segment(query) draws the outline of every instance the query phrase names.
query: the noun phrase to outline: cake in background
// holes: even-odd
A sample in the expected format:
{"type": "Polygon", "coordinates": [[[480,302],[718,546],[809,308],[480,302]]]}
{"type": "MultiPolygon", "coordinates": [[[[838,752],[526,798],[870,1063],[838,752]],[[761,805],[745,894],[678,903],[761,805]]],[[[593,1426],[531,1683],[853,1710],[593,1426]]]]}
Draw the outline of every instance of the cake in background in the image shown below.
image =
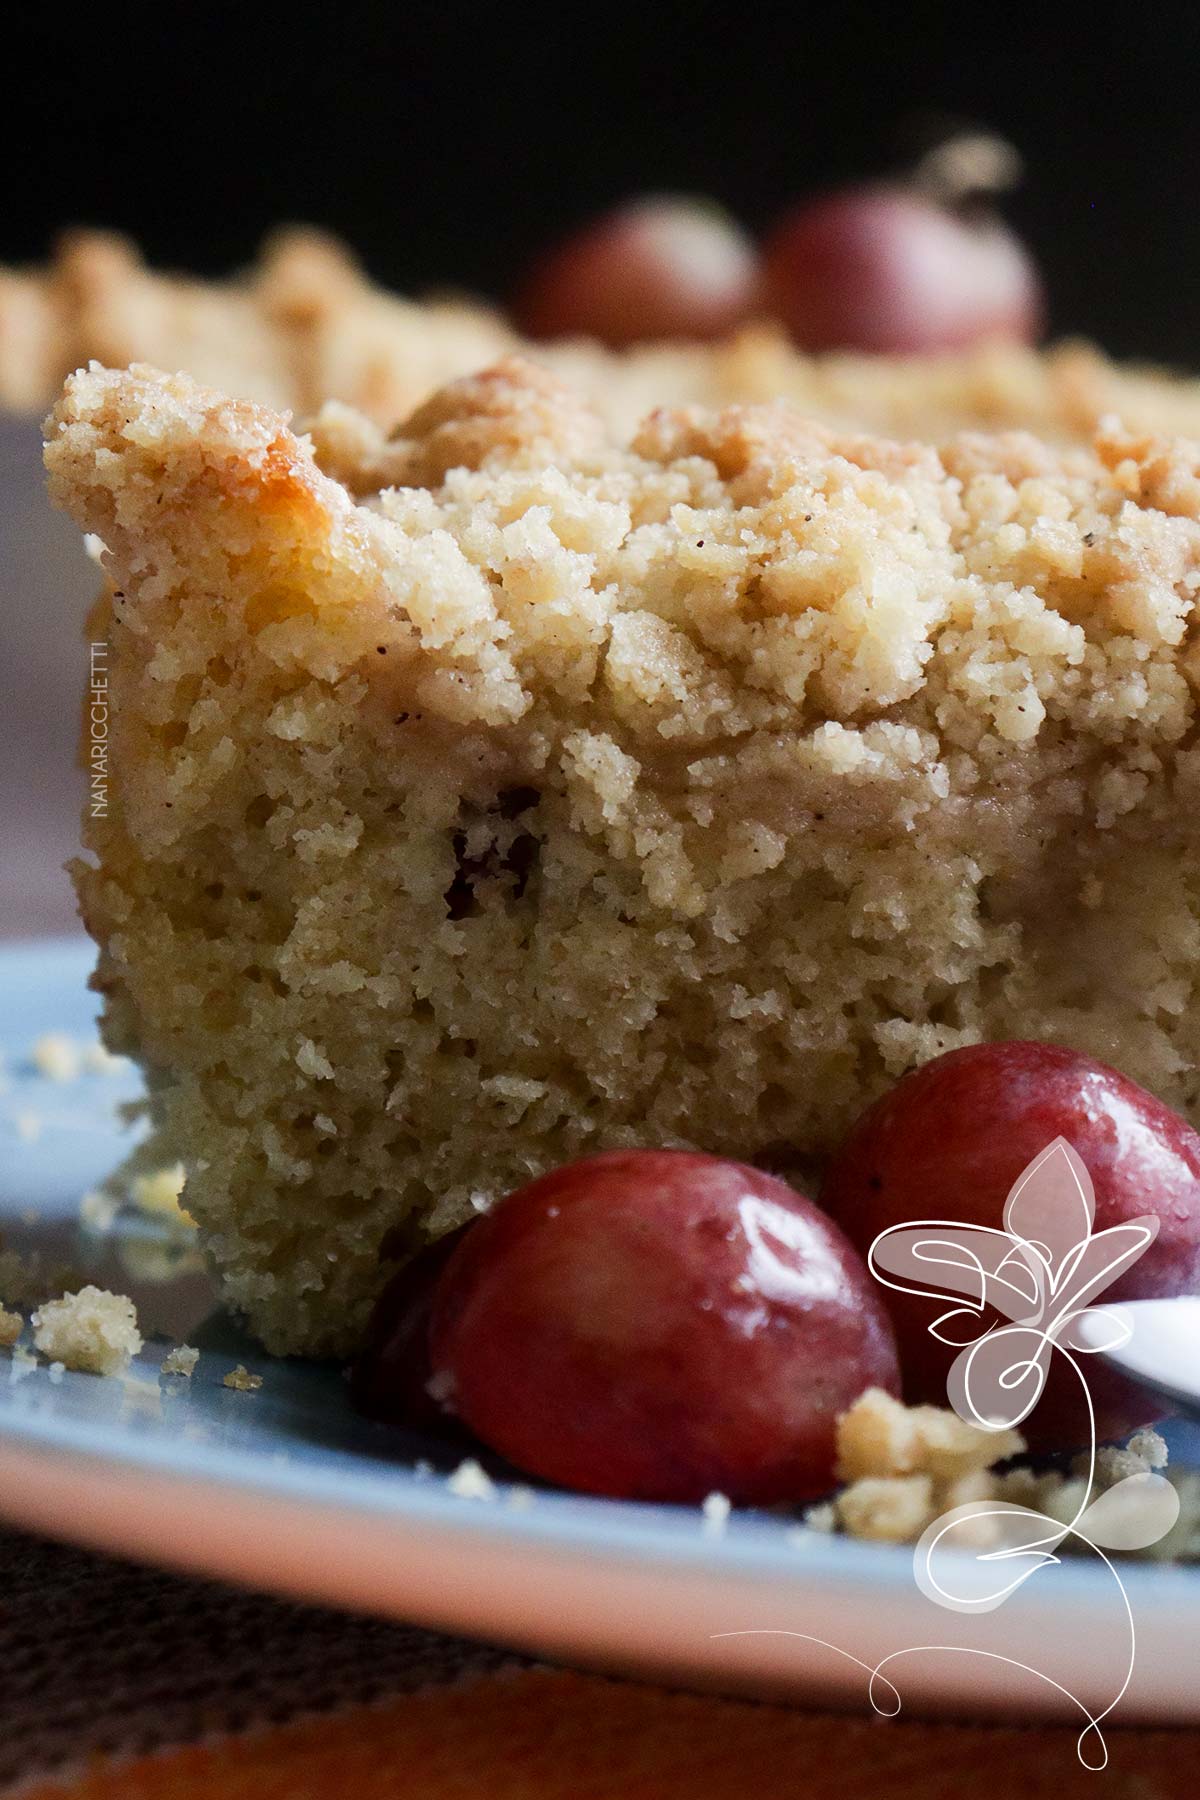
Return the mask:
{"type": "Polygon", "coordinates": [[[312,227],[294,227],[267,237],[255,265],[238,279],[210,281],[148,269],[127,239],[91,230],[67,233],[46,268],[0,270],[0,405],[14,413],[39,413],[52,404],[65,376],[94,359],[114,368],[144,362],[303,418],[330,400],[346,403],[387,429],[397,424],[437,387],[521,349],[579,388],[617,434],[629,435],[656,405],[755,403],[781,398],[818,421],[844,428],[929,439],[965,429],[1028,429],[1055,442],[1088,439],[1105,416],[1115,412],[1129,429],[1200,434],[1200,383],[1113,364],[1092,347],[1068,342],[1042,354],[1021,341],[989,337],[964,347],[895,358],[844,351],[805,354],[774,319],[752,320],[709,343],[652,341],[613,351],[583,338],[529,343],[500,312],[472,299],[409,300],[372,285],[343,244],[312,227]]]}

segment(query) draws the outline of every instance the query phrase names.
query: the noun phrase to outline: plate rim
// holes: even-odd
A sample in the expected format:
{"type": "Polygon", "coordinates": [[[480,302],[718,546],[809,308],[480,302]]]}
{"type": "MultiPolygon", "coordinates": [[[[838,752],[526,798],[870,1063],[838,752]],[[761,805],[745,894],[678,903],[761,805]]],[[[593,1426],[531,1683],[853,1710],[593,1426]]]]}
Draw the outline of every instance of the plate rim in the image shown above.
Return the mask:
{"type": "MultiPolygon", "coordinates": [[[[452,1492],[444,1469],[418,1474],[401,1451],[395,1464],[337,1447],[324,1466],[302,1455],[285,1462],[262,1449],[158,1435],[133,1418],[89,1421],[67,1414],[26,1412],[20,1402],[0,1406],[0,1516],[19,1526],[116,1554],[335,1606],[370,1609],[354,1539],[360,1535],[393,1564],[376,1611],[515,1644],[536,1654],[546,1648],[503,1622],[519,1616],[512,1594],[523,1572],[557,1572],[564,1589],[603,1604],[605,1582],[622,1591],[639,1582],[651,1607],[657,1590],[702,1610],[723,1594],[750,1603],[755,1595],[834,1616],[839,1605],[863,1616],[873,1605],[896,1618],[918,1601],[910,1546],[865,1543],[813,1529],[806,1543],[784,1536],[802,1526],[799,1507],[785,1517],[737,1508],[723,1531],[714,1530],[699,1507],[616,1500],[538,1487],[499,1476],[490,1502],[452,1492]],[[489,1615],[482,1599],[472,1614],[463,1595],[440,1598],[414,1560],[413,1546],[424,1546],[434,1563],[499,1572],[509,1596],[507,1614],[489,1615]],[[277,1523],[294,1548],[310,1527],[316,1543],[337,1546],[328,1569],[313,1570],[296,1554],[289,1566],[236,1545],[237,1520],[277,1523]],[[146,1512],[150,1493],[204,1525],[202,1550],[172,1538],[163,1521],[146,1512]],[[514,1484],[529,1488],[535,1497],[526,1508],[506,1504],[514,1484]],[[34,1491],[50,1500],[53,1519],[40,1517],[31,1503],[34,1491]],[[92,1507],[71,1507],[73,1487],[92,1507]],[[33,1485],[25,1494],[11,1484],[24,1478],[33,1485]]],[[[1119,1567],[1132,1607],[1166,1626],[1152,1659],[1155,1674],[1169,1673],[1196,1627],[1200,1572],[1184,1564],[1123,1562],[1119,1567]]],[[[82,981],[95,948],[82,932],[0,942],[0,989],[31,976],[50,986],[82,981]]],[[[1084,1628],[1108,1599],[1106,1581],[1090,1560],[1067,1558],[1056,1571],[1054,1592],[1036,1600],[1036,1615],[1049,1627],[1065,1606],[1084,1628]]],[[[1151,1691],[1125,1717],[1200,1721],[1200,1697],[1156,1699],[1151,1691]]],[[[831,1685],[809,1661],[790,1678],[793,1697],[850,1693],[849,1679],[831,1685]]],[[[910,1710],[938,1706],[938,1683],[918,1688],[910,1710]]],[[[643,1629],[633,1669],[653,1667],[643,1629]]],[[[694,1677],[705,1652],[696,1644],[687,1679],[694,1677]]],[[[566,1660],[585,1661],[591,1653],[585,1640],[566,1660]]],[[[709,1652],[707,1681],[724,1679],[709,1652]]],[[[1005,1705],[981,1691],[979,1708],[1005,1705]]],[[[54,1023],[31,1018],[31,1033],[54,1023]]]]}

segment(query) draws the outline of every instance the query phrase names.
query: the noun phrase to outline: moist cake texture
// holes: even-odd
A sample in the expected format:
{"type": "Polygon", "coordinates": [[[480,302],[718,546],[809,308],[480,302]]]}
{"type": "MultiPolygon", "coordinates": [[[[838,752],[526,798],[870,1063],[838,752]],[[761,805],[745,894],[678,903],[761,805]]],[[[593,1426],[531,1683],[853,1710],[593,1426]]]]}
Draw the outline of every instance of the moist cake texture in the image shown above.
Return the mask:
{"type": "Polygon", "coordinates": [[[684,1144],[793,1172],[824,1152],[888,1082],[928,1056],[981,1038],[1047,1037],[1110,1061],[1200,1123],[1195,599],[1200,580],[1200,453],[1194,443],[1108,424],[1089,444],[1057,448],[1021,432],[906,443],[823,426],[782,405],[660,409],[629,437],[556,376],[514,358],[442,390],[391,436],[342,406],[326,410],[306,439],[273,412],[143,368],[76,374],[48,424],[52,496],[103,542],[111,587],[90,628],[111,645],[110,781],[107,817],[90,819],[77,881],[85,920],[98,941],[108,1043],[147,1068],[158,1159],[187,1165],[186,1201],[231,1300],[275,1351],[347,1352],[393,1262],[550,1165],[604,1147],[684,1144]]]}

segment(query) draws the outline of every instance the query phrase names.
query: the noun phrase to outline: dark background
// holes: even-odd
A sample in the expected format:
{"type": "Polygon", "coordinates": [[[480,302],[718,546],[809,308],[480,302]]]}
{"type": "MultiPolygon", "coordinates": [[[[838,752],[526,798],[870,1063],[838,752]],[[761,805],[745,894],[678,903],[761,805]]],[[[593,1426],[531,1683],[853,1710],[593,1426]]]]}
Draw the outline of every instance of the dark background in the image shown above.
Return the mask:
{"type": "Polygon", "coordinates": [[[552,7],[465,0],[379,5],[294,2],[291,6],[99,7],[65,22],[6,22],[0,156],[9,189],[0,218],[0,261],[42,257],[62,223],[111,223],[137,235],[153,259],[218,272],[248,259],[262,230],[279,219],[313,219],[347,235],[378,279],[407,289],[456,284],[502,295],[533,247],[582,215],[644,186],[713,192],[758,228],[788,199],[813,187],[895,168],[920,113],[949,112],[1003,131],[1024,153],[1029,173],[1007,214],[1032,243],[1049,278],[1053,331],[1091,334],[1115,351],[1200,365],[1200,12],[1183,6],[1033,12],[955,5],[931,14],[890,6],[765,7],[670,0],[552,7]]]}

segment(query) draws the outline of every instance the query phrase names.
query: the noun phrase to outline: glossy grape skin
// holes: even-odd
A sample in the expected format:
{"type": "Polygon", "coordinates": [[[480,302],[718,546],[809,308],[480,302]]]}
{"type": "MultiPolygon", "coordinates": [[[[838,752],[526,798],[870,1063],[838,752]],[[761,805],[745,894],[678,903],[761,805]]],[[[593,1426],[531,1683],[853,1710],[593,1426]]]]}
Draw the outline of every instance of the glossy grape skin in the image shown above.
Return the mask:
{"type": "Polygon", "coordinates": [[[954,348],[994,336],[1026,342],[1038,336],[1043,312],[1041,287],[1031,257],[1000,220],[968,221],[903,188],[880,185],[845,189],[803,202],[782,217],[763,246],[764,309],[783,321],[803,350],[853,349],[883,353],[909,353],[954,348]]]}
{"type": "Polygon", "coordinates": [[[587,334],[617,348],[641,340],[715,337],[731,330],[751,310],[757,293],[758,261],[755,246],[727,214],[711,203],[677,196],[649,196],[618,207],[587,224],[536,261],[513,305],[519,327],[535,338],[587,334]]]}
{"type": "Polygon", "coordinates": [[[361,1350],[350,1370],[350,1398],[357,1409],[365,1415],[410,1431],[454,1435],[454,1422],[427,1390],[431,1374],[428,1342],[429,1324],[435,1284],[461,1239],[473,1227],[468,1223],[419,1251],[394,1274],[376,1301],[361,1350]]]}
{"type": "Polygon", "coordinates": [[[897,1363],[885,1307],[857,1255],[817,1208],[779,1180],[740,1164],[685,1151],[609,1153],[561,1168],[507,1197],[459,1245],[438,1284],[431,1329],[431,1364],[462,1418],[483,1441],[525,1471],[573,1489],[622,1497],[687,1502],[718,1490],[738,1502],[800,1501],[826,1492],[833,1483],[835,1418],[870,1384],[897,1391],[897,1363]]]}
{"type": "MultiPolygon", "coordinates": [[[[1181,1117],[1114,1069],[1061,1046],[1017,1041],[969,1047],[950,1052],[904,1077],[856,1126],[827,1171],[821,1200],[865,1257],[875,1236],[893,1224],[946,1218],[1001,1228],[1006,1197],[1022,1170],[1059,1135],[1081,1156],[1095,1186],[1095,1231],[1148,1213],[1159,1216],[1159,1235],[1137,1262],[1097,1297],[1099,1303],[1200,1292],[1200,1135],[1181,1117]]],[[[896,1329],[907,1400],[946,1404],[946,1376],[957,1352],[927,1333],[939,1310],[935,1301],[888,1290],[887,1301],[896,1329]]],[[[1079,1379],[1056,1351],[1043,1397],[1021,1430],[1040,1449],[1065,1449],[1087,1444],[1088,1422],[1079,1379]]],[[[1162,1403],[1109,1371],[1095,1356],[1081,1356],[1102,1439],[1120,1436],[1162,1414],[1162,1403]]]]}

